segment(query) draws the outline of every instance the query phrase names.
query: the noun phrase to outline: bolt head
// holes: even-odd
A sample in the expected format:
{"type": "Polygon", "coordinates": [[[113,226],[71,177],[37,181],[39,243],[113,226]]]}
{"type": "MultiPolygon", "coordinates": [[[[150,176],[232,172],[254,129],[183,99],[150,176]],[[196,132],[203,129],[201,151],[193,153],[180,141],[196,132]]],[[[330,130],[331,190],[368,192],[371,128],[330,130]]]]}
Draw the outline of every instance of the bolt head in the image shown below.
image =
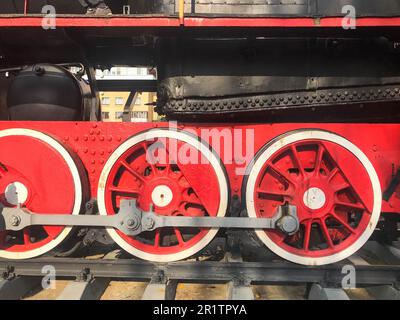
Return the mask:
{"type": "Polygon", "coordinates": [[[12,225],[13,226],[17,226],[19,225],[21,221],[20,217],[13,215],[10,219],[10,221],[12,225]]]}
{"type": "Polygon", "coordinates": [[[144,225],[146,229],[152,229],[154,227],[155,223],[154,219],[150,217],[149,217],[147,218],[146,219],[144,225]]]}
{"type": "Polygon", "coordinates": [[[283,216],[278,223],[278,227],[284,232],[290,235],[291,234],[295,233],[298,229],[298,222],[294,217],[290,216],[283,216]]]}

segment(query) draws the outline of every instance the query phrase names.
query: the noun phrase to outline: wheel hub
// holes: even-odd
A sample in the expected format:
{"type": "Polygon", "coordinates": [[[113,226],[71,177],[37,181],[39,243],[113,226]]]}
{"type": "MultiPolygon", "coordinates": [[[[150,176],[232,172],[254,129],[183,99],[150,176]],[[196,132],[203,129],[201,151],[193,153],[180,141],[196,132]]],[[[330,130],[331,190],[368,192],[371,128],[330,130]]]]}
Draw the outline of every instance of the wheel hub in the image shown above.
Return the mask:
{"type": "Polygon", "coordinates": [[[8,184],[4,192],[5,200],[10,204],[15,206],[24,204],[28,198],[28,189],[23,183],[19,182],[13,182],[9,184],[8,184]]]}
{"type": "Polygon", "coordinates": [[[320,209],[325,205],[326,201],[326,197],[324,192],[320,189],[316,187],[311,187],[313,188],[310,188],[305,192],[303,197],[303,201],[306,206],[307,207],[312,210],[316,210],[320,209]]]}
{"type": "Polygon", "coordinates": [[[158,207],[165,207],[169,205],[173,199],[173,193],[171,189],[166,185],[157,185],[153,190],[151,194],[151,198],[153,202],[154,205],[158,207]]]}

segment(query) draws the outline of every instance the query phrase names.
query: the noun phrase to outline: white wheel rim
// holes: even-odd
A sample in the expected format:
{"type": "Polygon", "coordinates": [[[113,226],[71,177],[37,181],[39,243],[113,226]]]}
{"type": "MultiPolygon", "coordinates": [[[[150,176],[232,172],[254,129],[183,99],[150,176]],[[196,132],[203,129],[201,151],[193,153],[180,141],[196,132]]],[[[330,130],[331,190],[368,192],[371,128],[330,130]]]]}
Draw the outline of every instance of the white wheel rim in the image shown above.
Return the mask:
{"type": "MultiPolygon", "coordinates": [[[[43,133],[35,130],[19,128],[15,129],[8,129],[0,131],[0,138],[12,136],[24,136],[37,139],[47,144],[57,151],[66,163],[72,176],[75,190],[74,199],[74,204],[72,214],[77,216],[80,212],[82,201],[82,185],[78,169],[73,159],[69,153],[58,141],[43,133]]],[[[42,255],[50,251],[59,245],[68,236],[72,229],[72,227],[65,227],[61,233],[54,239],[39,248],[22,252],[11,252],[4,250],[0,250],[0,257],[10,259],[28,259],[42,255]]]]}
{"type": "MultiPolygon", "coordinates": [[[[98,190],[97,194],[99,211],[101,215],[107,215],[105,203],[105,188],[108,177],[111,170],[116,161],[131,147],[141,142],[148,140],[152,140],[156,138],[167,138],[179,140],[188,144],[201,152],[213,168],[217,178],[220,192],[220,201],[218,210],[216,216],[220,217],[225,216],[228,204],[228,187],[225,173],[217,156],[211,151],[200,141],[195,137],[187,133],[180,131],[155,129],[137,135],[130,138],[120,145],[112,154],[106,163],[100,176],[98,190]]],[[[129,253],[144,260],[159,262],[168,262],[181,260],[190,257],[208,245],[218,232],[219,228],[211,228],[208,232],[202,239],[190,248],[177,253],[169,254],[153,254],[137,249],[128,243],[112,228],[106,228],[112,239],[122,248],[129,253]]]]}
{"type": "Polygon", "coordinates": [[[374,231],[379,219],[382,203],[382,195],[381,188],[378,176],[372,164],[364,153],[356,146],[345,138],[330,132],[318,130],[301,130],[286,134],[276,140],[262,152],[256,160],[250,172],[246,186],[246,206],[249,217],[257,217],[254,202],[254,194],[257,178],[265,162],[269,160],[277,151],[290,144],[300,141],[317,139],[335,143],[343,147],[353,154],[361,163],[364,167],[370,179],[372,188],[374,201],[373,208],[369,224],[363,234],[350,246],[344,250],[335,254],[324,257],[307,257],[294,254],[287,251],[280,247],[262,230],[255,231],[259,239],[273,252],[283,258],[292,262],[304,265],[321,265],[334,263],[342,260],[350,256],[360,249],[370,237],[374,231]]]}

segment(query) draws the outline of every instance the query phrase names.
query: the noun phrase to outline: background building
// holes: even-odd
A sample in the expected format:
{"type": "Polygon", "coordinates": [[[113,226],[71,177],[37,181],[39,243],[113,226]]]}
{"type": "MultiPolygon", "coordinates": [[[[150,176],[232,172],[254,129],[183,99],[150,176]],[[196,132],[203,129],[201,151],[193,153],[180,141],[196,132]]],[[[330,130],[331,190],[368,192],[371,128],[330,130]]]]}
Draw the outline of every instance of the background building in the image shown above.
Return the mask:
{"type": "MultiPolygon", "coordinates": [[[[136,122],[159,121],[160,117],[154,110],[154,104],[156,101],[156,93],[152,92],[139,92],[135,93],[130,104],[127,107],[127,102],[129,99],[130,92],[100,92],[100,96],[102,111],[102,117],[103,121],[116,122],[122,122],[123,120],[124,109],[130,110],[130,114],[129,117],[131,122],[136,122]]],[[[120,67],[114,67],[109,70],[102,71],[97,69],[96,77],[97,79],[106,80],[152,80],[156,79],[155,72],[146,68],[120,67]]]]}

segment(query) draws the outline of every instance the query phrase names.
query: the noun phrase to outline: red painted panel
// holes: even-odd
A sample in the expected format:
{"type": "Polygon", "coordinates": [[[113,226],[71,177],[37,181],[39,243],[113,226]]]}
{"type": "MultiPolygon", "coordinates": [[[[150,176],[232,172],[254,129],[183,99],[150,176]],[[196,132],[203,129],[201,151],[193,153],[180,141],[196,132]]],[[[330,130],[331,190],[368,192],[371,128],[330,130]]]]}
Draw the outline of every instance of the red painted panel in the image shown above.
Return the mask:
{"type": "MultiPolygon", "coordinates": [[[[400,139],[394,138],[400,136],[400,125],[388,124],[309,124],[285,124],[225,125],[179,125],[180,129],[201,133],[201,129],[229,130],[234,138],[234,130],[242,132],[242,137],[246,137],[245,129],[254,134],[254,139],[244,139],[240,150],[236,150],[234,145],[225,149],[222,145],[220,150],[214,149],[220,156],[225,153],[222,157],[228,176],[232,195],[237,195],[240,199],[243,179],[240,169],[244,169],[244,165],[241,161],[235,162],[238,152],[245,152],[248,143],[254,144],[251,149],[256,153],[266,144],[275,138],[285,133],[295,130],[309,128],[316,128],[333,132],[349,140],[366,154],[376,170],[383,190],[388,186],[394,173],[400,166],[400,139]]],[[[106,161],[114,150],[128,138],[140,132],[157,127],[167,127],[167,123],[143,123],[138,124],[126,123],[101,123],[79,122],[13,122],[0,122],[0,130],[8,128],[29,128],[49,134],[58,138],[80,158],[87,172],[92,195],[95,198],[100,174],[106,161]]],[[[400,190],[396,191],[389,203],[383,202],[383,211],[392,212],[400,212],[400,190]]],[[[195,170],[191,170],[190,175],[195,174],[195,170]]],[[[351,174],[350,166],[346,171],[351,174]]]]}

